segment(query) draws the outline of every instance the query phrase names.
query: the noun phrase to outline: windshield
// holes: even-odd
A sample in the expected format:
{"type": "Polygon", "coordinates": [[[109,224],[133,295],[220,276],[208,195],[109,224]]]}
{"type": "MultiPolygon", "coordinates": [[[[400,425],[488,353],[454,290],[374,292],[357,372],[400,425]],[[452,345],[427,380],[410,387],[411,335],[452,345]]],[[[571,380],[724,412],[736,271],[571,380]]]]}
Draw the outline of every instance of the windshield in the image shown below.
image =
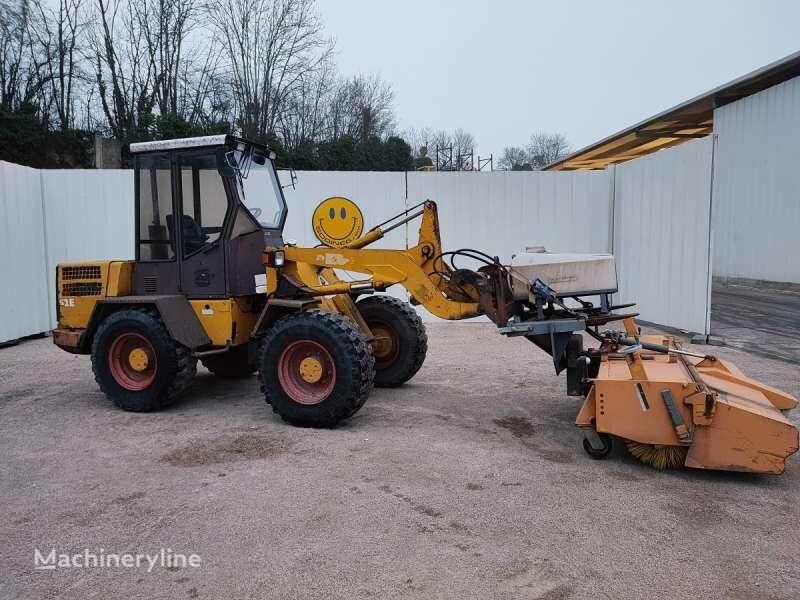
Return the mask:
{"type": "Polygon", "coordinates": [[[286,211],[286,207],[279,181],[272,161],[266,155],[251,147],[234,153],[235,162],[238,168],[241,198],[242,202],[263,228],[272,229],[280,228],[286,211]]]}

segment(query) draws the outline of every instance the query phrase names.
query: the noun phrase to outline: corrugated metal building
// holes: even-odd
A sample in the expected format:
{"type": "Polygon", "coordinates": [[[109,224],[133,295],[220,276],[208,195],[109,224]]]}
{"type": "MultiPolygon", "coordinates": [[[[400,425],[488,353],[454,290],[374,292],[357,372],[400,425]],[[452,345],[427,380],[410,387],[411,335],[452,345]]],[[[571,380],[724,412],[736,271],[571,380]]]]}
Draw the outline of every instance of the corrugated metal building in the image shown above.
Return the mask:
{"type": "Polygon", "coordinates": [[[800,77],[796,77],[735,102],[718,108],[714,111],[714,132],[717,138],[715,153],[713,212],[715,229],[713,266],[715,275],[721,277],[800,283],[800,77]]]}
{"type": "Polygon", "coordinates": [[[613,164],[621,163],[700,137],[714,136],[712,156],[712,237],[714,277],[800,284],[800,171],[797,164],[800,159],[800,51],[681,104],[578,151],[548,166],[548,170],[601,169],[613,164]]]}

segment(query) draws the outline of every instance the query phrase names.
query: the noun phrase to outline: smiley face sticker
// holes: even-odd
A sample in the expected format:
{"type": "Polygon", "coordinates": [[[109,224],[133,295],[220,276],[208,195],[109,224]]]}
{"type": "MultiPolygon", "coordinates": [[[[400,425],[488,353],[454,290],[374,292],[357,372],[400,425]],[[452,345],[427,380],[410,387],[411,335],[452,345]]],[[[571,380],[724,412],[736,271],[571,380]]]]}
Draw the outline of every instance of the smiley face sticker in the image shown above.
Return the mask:
{"type": "Polygon", "coordinates": [[[346,246],[361,236],[363,229],[363,216],[357,205],[349,199],[342,197],[329,197],[319,204],[312,215],[312,226],[316,236],[322,243],[330,247],[339,248],[346,246]]]}

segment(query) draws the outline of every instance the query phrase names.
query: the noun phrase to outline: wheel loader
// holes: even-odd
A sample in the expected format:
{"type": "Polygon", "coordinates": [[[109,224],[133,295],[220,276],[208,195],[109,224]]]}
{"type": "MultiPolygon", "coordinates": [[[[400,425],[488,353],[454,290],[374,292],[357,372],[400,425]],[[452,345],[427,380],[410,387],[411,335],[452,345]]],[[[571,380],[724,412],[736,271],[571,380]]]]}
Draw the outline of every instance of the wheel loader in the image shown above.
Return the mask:
{"type": "Polygon", "coordinates": [[[613,257],[554,255],[535,251],[523,253],[508,265],[476,249],[442,250],[436,203],[426,201],[364,232],[346,199],[329,198],[313,228],[328,243],[303,248],[282,238],[288,208],[269,147],[227,135],[132,144],[135,198],[135,259],[61,264],[56,268],[58,327],[53,332],[53,343],[70,353],[89,354],[98,386],[117,406],[130,411],[153,411],[172,403],[192,383],[198,360],[219,377],[246,377],[256,372],[267,403],[285,421],[300,426],[331,427],[360,410],[374,386],[399,386],[415,375],[425,359],[428,338],[415,308],[383,292],[396,283],[407,289],[411,302],[446,320],[486,315],[505,336],[523,336],[550,355],[557,374],[566,370],[568,395],[584,398],[575,423],[585,430],[584,449],[595,459],[609,455],[613,438],[624,442],[634,456],[659,468],[676,466],[771,473],[783,472],[786,458],[798,449],[798,431],[782,413],[796,405],[794,397],[749,378],[725,360],[684,350],[675,338],[640,336],[629,305],[615,306],[610,302],[617,289],[613,257]],[[420,218],[419,242],[405,250],[368,248],[391,230],[420,218]],[[457,266],[467,258],[477,269],[457,266]],[[596,346],[583,348],[587,338],[596,346]]]}

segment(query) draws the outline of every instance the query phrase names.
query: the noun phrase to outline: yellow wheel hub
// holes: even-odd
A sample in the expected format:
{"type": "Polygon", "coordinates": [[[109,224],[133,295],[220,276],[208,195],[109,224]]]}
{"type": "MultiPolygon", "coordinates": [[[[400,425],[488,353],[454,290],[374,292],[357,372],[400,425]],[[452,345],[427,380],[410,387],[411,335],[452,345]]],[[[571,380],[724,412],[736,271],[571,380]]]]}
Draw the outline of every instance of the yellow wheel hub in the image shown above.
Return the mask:
{"type": "Polygon", "coordinates": [[[323,370],[321,362],[317,359],[313,357],[306,357],[300,362],[299,369],[300,374],[304,381],[308,383],[317,383],[322,378],[323,370]]]}
{"type": "Polygon", "coordinates": [[[132,369],[138,372],[142,372],[146,370],[149,364],[149,359],[146,351],[142,348],[135,348],[130,353],[128,357],[128,361],[132,369]]]}

